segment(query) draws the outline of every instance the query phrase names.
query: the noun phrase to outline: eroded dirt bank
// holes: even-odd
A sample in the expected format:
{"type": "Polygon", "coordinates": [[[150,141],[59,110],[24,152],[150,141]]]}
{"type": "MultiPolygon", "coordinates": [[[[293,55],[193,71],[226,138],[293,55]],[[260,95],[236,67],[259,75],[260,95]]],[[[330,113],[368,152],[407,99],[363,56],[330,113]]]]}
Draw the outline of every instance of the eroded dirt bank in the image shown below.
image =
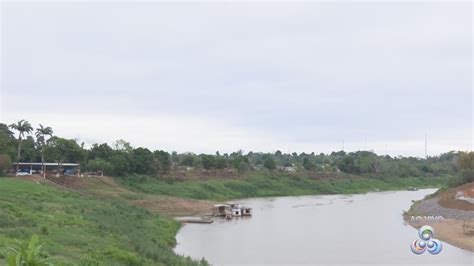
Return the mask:
{"type": "Polygon", "coordinates": [[[474,183],[470,183],[462,186],[445,191],[434,197],[426,199],[416,202],[405,216],[405,220],[414,227],[418,228],[423,225],[431,225],[435,230],[436,234],[436,238],[461,248],[474,252],[474,204],[471,203],[471,199],[474,199],[474,183]],[[426,219],[425,216],[442,216],[443,220],[434,220],[426,219]],[[465,232],[464,227],[466,225],[472,226],[472,232],[465,232]],[[422,219],[417,221],[411,218],[421,215],[422,219]]]}

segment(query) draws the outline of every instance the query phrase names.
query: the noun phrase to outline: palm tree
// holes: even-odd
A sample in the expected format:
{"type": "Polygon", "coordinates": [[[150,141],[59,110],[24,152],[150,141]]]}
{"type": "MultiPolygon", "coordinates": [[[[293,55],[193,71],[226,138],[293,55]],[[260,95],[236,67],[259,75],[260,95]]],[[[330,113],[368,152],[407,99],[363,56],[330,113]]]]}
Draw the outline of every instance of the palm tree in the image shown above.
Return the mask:
{"type": "Polygon", "coordinates": [[[11,124],[9,127],[17,131],[18,131],[19,135],[18,140],[18,146],[17,161],[17,165],[16,170],[18,173],[20,159],[21,151],[21,145],[22,139],[25,133],[31,133],[33,129],[31,125],[28,121],[22,119],[15,124],[11,124]]]}
{"type": "Polygon", "coordinates": [[[44,254],[41,250],[43,246],[40,242],[38,235],[34,234],[29,242],[25,243],[20,242],[17,240],[15,244],[5,249],[6,261],[6,265],[11,266],[46,266],[53,265],[48,257],[48,255],[44,254]]]}
{"type": "Polygon", "coordinates": [[[39,124],[39,128],[37,128],[35,134],[37,138],[38,143],[41,145],[41,150],[42,172],[44,179],[46,175],[46,173],[44,163],[44,148],[46,144],[47,140],[46,139],[47,136],[51,137],[53,133],[53,131],[51,127],[45,127],[41,124],[39,124]]]}

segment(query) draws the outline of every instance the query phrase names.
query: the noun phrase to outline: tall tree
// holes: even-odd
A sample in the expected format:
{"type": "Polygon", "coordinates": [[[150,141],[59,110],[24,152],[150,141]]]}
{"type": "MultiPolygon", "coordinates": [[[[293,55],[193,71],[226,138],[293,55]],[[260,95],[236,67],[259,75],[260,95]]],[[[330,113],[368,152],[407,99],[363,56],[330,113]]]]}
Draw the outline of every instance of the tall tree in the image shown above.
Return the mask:
{"type": "Polygon", "coordinates": [[[85,152],[77,142],[73,139],[66,139],[54,136],[49,139],[48,144],[45,150],[45,154],[50,158],[58,162],[58,177],[61,173],[62,166],[64,162],[71,162],[80,163],[84,161],[85,156],[85,152]]]}
{"type": "Polygon", "coordinates": [[[130,143],[122,139],[118,140],[113,143],[113,146],[116,151],[120,151],[129,153],[133,151],[133,147],[131,147],[130,143]]]}
{"type": "Polygon", "coordinates": [[[171,168],[171,162],[170,155],[168,152],[161,150],[157,150],[153,152],[153,153],[155,160],[155,167],[157,171],[163,174],[169,173],[169,172],[171,168]]]}
{"type": "Polygon", "coordinates": [[[474,170],[474,152],[470,151],[472,152],[461,152],[459,155],[458,161],[458,165],[460,169],[469,169],[474,170]]]}
{"type": "Polygon", "coordinates": [[[264,167],[272,171],[276,169],[276,163],[274,159],[270,156],[266,156],[266,157],[264,161],[264,167]]]}
{"type": "Polygon", "coordinates": [[[23,120],[21,120],[14,124],[11,124],[10,127],[11,128],[19,132],[18,141],[17,161],[17,165],[16,170],[18,173],[20,159],[21,151],[21,145],[22,139],[26,132],[28,134],[32,132],[33,129],[31,125],[28,121],[21,119],[23,120]]]}
{"type": "Polygon", "coordinates": [[[0,123],[0,154],[3,154],[8,155],[12,158],[16,157],[15,156],[16,151],[13,151],[17,149],[16,148],[14,144],[15,139],[13,134],[7,125],[0,123]]]}
{"type": "Polygon", "coordinates": [[[39,128],[37,128],[35,134],[37,138],[37,141],[41,148],[41,156],[42,168],[43,178],[45,178],[46,174],[44,163],[44,149],[46,145],[47,141],[46,138],[47,136],[52,137],[53,131],[51,127],[45,127],[41,124],[39,124],[39,128]]]}

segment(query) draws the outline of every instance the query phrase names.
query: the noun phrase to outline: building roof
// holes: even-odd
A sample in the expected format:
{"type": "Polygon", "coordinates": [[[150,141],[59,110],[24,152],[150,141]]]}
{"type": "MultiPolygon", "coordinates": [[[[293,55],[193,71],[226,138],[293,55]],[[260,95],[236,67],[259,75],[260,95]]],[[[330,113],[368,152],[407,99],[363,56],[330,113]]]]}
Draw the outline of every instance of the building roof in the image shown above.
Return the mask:
{"type": "MultiPolygon", "coordinates": [[[[16,163],[16,162],[11,164],[16,165],[16,164],[21,165],[28,166],[32,165],[36,166],[40,166],[43,164],[40,162],[22,162],[16,163]]],[[[73,163],[61,163],[61,166],[78,166],[81,164],[73,163]]],[[[57,166],[60,164],[58,163],[46,163],[45,161],[44,165],[47,166],[57,166]]]]}
{"type": "Polygon", "coordinates": [[[214,207],[230,207],[230,205],[226,204],[218,204],[214,205],[214,207]]]}

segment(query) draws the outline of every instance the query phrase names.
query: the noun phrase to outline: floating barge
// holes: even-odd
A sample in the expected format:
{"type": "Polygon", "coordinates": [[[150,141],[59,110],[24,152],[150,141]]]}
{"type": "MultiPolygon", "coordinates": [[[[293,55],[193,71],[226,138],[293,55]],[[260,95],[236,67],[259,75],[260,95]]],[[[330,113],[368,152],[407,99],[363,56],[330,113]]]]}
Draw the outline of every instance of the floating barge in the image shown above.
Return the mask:
{"type": "Polygon", "coordinates": [[[206,219],[194,217],[178,217],[180,218],[176,218],[176,220],[181,222],[184,223],[192,223],[205,224],[209,224],[213,223],[213,220],[209,219],[206,219]]]}
{"type": "Polygon", "coordinates": [[[218,217],[224,217],[228,219],[231,219],[232,217],[251,216],[252,214],[252,208],[241,206],[235,203],[230,203],[232,204],[220,204],[214,205],[214,207],[212,211],[213,216],[218,217]]]}

